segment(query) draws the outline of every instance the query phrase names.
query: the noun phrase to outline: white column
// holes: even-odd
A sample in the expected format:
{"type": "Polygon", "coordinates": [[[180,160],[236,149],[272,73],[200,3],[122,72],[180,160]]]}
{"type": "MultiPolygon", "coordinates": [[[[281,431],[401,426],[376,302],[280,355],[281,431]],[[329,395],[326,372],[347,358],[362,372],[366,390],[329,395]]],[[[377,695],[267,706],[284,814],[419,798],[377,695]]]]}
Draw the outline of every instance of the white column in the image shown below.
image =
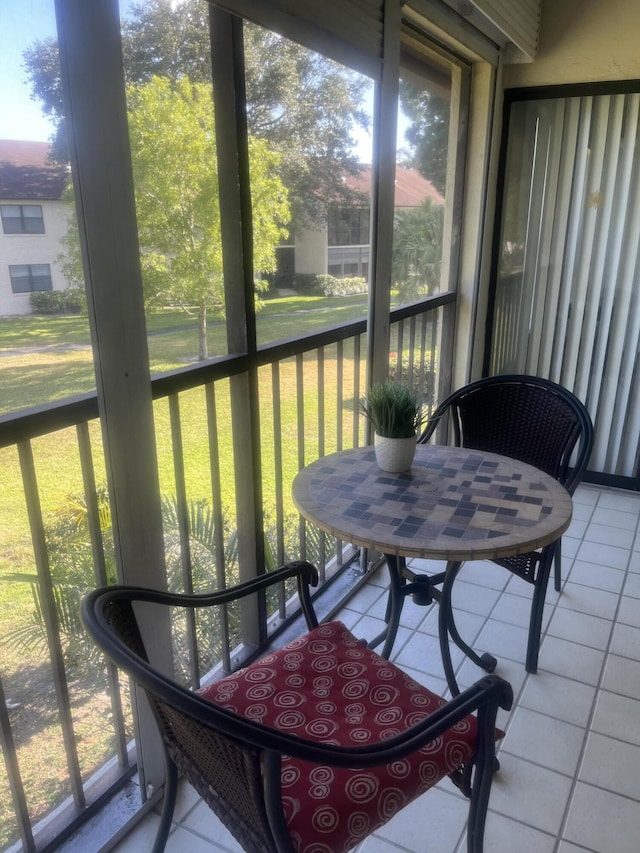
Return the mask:
{"type": "MultiPolygon", "coordinates": [[[[166,583],[164,551],[151,392],[122,63],[118,0],[56,0],[62,79],[66,97],[67,121],[77,212],[83,256],[97,388],[119,576],[123,582],[162,588],[166,583]]],[[[136,723],[143,754],[146,784],[161,785],[164,774],[159,739],[146,702],[138,701],[136,723]]],[[[172,667],[168,614],[165,622],[154,619],[149,649],[153,662],[170,671],[172,667]]]]}

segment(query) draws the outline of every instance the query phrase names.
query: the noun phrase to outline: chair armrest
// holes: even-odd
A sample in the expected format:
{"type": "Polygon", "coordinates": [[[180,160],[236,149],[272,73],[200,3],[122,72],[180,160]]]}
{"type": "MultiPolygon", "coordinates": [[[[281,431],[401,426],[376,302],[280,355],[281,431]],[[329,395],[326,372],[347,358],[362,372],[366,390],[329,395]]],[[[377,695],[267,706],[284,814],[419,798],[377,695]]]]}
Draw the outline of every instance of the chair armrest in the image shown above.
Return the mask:
{"type": "MultiPolygon", "coordinates": [[[[195,594],[174,593],[142,587],[118,585],[96,589],[86,594],[81,604],[81,617],[84,627],[92,638],[110,659],[127,671],[137,670],[139,665],[148,666],[146,650],[133,609],[133,602],[156,604],[167,607],[206,608],[222,605],[245,597],[295,577],[302,610],[309,630],[318,627],[318,621],[313,607],[309,587],[318,584],[318,572],[311,563],[304,561],[292,561],[281,568],[234,586],[214,592],[195,594]],[[117,606],[121,613],[128,612],[125,620],[129,632],[126,644],[116,638],[112,625],[107,615],[110,608],[113,615],[117,606]]],[[[159,673],[150,668],[148,673],[151,678],[159,673]]]]}
{"type": "Polygon", "coordinates": [[[318,571],[311,563],[304,561],[291,561],[281,568],[268,572],[248,581],[217,591],[205,593],[175,593],[147,588],[125,585],[116,585],[95,590],[89,593],[83,600],[81,612],[85,626],[91,633],[104,599],[115,601],[119,599],[133,600],[170,606],[193,607],[208,607],[226,604],[295,577],[297,580],[303,611],[308,604],[311,612],[312,620],[310,627],[317,627],[317,621],[310,602],[309,586],[315,587],[318,583],[318,571]]]}
{"type": "MultiPolygon", "coordinates": [[[[438,710],[394,737],[360,746],[350,747],[323,744],[294,736],[246,719],[224,709],[202,700],[208,707],[216,712],[216,728],[223,729],[217,713],[228,714],[233,718],[231,736],[239,737],[260,749],[270,750],[317,763],[349,768],[362,768],[385,764],[409,755],[435,739],[474,711],[479,711],[478,730],[480,738],[489,735],[492,742],[498,708],[510,710],[513,699],[512,687],[508,682],[496,675],[490,675],[482,678],[438,710]]],[[[207,726],[207,720],[201,717],[201,722],[207,726]]]]}

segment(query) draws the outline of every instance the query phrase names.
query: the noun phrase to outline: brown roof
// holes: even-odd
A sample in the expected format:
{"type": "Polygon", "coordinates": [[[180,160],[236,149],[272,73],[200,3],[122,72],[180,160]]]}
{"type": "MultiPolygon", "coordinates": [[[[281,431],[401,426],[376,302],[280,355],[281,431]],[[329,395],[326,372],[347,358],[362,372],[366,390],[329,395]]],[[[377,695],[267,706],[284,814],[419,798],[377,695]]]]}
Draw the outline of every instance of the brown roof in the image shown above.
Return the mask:
{"type": "Polygon", "coordinates": [[[0,140],[0,199],[37,200],[60,200],[66,181],[68,172],[64,167],[49,162],[50,143],[16,140],[0,140]]]}
{"type": "MultiPolygon", "coordinates": [[[[417,207],[428,197],[434,204],[440,205],[444,204],[444,199],[429,180],[425,179],[417,170],[397,166],[395,184],[395,207],[417,207]]],[[[346,185],[351,189],[368,195],[370,191],[371,179],[371,165],[361,165],[358,176],[348,175],[344,178],[346,185]]]]}

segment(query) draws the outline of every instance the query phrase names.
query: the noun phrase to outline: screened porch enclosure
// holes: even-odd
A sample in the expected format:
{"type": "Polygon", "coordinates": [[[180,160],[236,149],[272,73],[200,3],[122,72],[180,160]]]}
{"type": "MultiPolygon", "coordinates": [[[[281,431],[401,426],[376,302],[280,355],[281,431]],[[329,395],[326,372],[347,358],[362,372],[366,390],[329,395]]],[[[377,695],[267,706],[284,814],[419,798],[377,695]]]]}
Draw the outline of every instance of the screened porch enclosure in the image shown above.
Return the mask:
{"type": "MultiPolygon", "coordinates": [[[[0,460],[12,459],[11,506],[26,533],[16,549],[8,529],[0,556],[27,555],[44,646],[37,670],[46,704],[29,681],[33,662],[16,659],[0,684],[5,770],[0,784],[1,844],[30,853],[55,850],[113,797],[133,803],[100,841],[109,846],[162,797],[164,778],[153,721],[139,695],[131,698],[114,669],[104,667],[95,681],[78,678],[66,646],[67,612],[55,561],[72,551],[50,547],[48,514],[69,474],[86,510],[85,572],[72,597],[110,581],[191,590],[249,578],[294,556],[317,562],[326,599],[351,594],[373,575],[375,556],[320,534],[293,512],[289,492],[294,473],[314,458],[371,440],[357,411],[370,383],[391,375],[429,388],[429,405],[479,374],[522,371],[556,379],[585,400],[597,424],[592,468],[603,481],[636,485],[639,422],[635,406],[640,311],[636,285],[640,204],[638,188],[638,101],[632,85],[509,98],[511,107],[503,172],[498,150],[505,64],[535,59],[540,20],[538,0],[505,6],[502,0],[238,0],[158,2],[168,14],[188,7],[199,47],[189,52],[183,39],[149,39],[151,64],[171,69],[155,93],[195,90],[206,139],[186,159],[187,135],[178,136],[170,161],[156,148],[143,164],[138,149],[147,128],[133,116],[148,69],[132,77],[129,13],[138,4],[115,0],[49,0],[56,12],[61,74],[96,380],[80,399],[34,400],[34,409],[0,415],[0,460]],[[216,164],[206,177],[213,190],[188,237],[216,236],[201,242],[199,260],[215,298],[200,315],[202,332],[220,305],[218,347],[191,353],[179,364],[151,360],[148,335],[150,277],[179,257],[172,246],[150,262],[164,235],[147,227],[156,212],[176,227],[179,205],[144,201],[143,166],[157,166],[175,187],[183,166],[216,164]],[[290,101],[269,101],[271,58],[281,50],[288,63],[310,71],[306,80],[339,78],[367,96],[368,115],[351,117],[368,144],[367,226],[341,237],[332,270],[329,225],[315,185],[296,195],[288,182],[313,161],[323,163],[325,203],[351,164],[332,120],[324,122],[324,136],[301,125],[290,138],[306,144],[307,162],[276,127],[287,107],[310,97],[303,83],[281,89],[290,101]],[[279,325],[262,323],[260,307],[273,249],[285,249],[289,273],[358,275],[368,286],[341,315],[315,308],[313,327],[286,309],[279,325]],[[442,200],[422,210],[421,227],[437,237],[397,261],[398,237],[415,250],[413,222],[398,232],[396,167],[407,155],[402,134],[407,122],[415,129],[438,113],[434,131],[447,155],[435,181],[442,200]],[[489,273],[496,187],[503,189],[498,275],[489,273]],[[64,477],[50,477],[45,458],[54,448],[64,477]],[[17,720],[26,717],[39,736],[27,742],[17,720]],[[27,702],[5,690],[22,677],[27,702]],[[284,195],[296,226],[308,213],[304,228],[287,227],[284,195]],[[169,60],[174,43],[189,69],[169,60]],[[273,205],[264,189],[272,178],[278,193],[273,205]]],[[[190,623],[150,625],[153,658],[193,687],[261,651],[296,617],[294,590],[283,588],[267,599],[257,598],[213,625],[190,623]],[[202,652],[195,669],[180,668],[184,644],[202,652]]],[[[169,276],[174,283],[188,268],[177,264],[169,276]]]]}
{"type": "MultiPolygon", "coordinates": [[[[2,530],[3,571],[24,572],[15,623],[43,641],[37,663],[14,651],[6,657],[2,683],[13,710],[0,703],[6,766],[0,789],[0,844],[30,852],[52,849],[123,789],[139,811],[152,808],[162,793],[164,777],[153,721],[143,700],[130,694],[113,668],[94,662],[83,643],[77,605],[86,589],[115,582],[196,590],[247,579],[293,557],[315,561],[329,596],[351,594],[378,558],[319,534],[295,514],[290,499],[290,484],[297,470],[319,456],[369,441],[358,407],[370,382],[392,376],[427,389],[429,406],[449,388],[453,372],[462,181],[469,102],[470,61],[429,47],[427,36],[400,19],[400,4],[369,4],[370,38],[353,28],[354,43],[328,42],[315,26],[274,34],[260,15],[264,4],[250,4],[247,22],[213,4],[197,4],[204,44],[196,65],[202,78],[190,89],[180,72],[178,82],[155,81],[145,90],[126,81],[123,49],[125,4],[112,0],[56,0],[58,46],[78,229],[75,237],[87,294],[96,386],[79,386],[77,398],[51,401],[45,382],[31,408],[0,415],[0,462],[10,474],[13,524],[2,530]],[[259,288],[270,246],[284,238],[279,228],[257,235],[274,208],[264,191],[274,177],[276,135],[262,132],[253,97],[260,87],[247,55],[261,47],[279,50],[321,76],[330,73],[372,92],[368,201],[367,292],[341,307],[329,297],[300,318],[284,310],[280,325],[262,323],[259,288]],[[218,240],[201,241],[196,257],[224,310],[215,350],[150,362],[147,333],[149,272],[178,259],[180,247],[165,248],[155,213],[178,231],[180,205],[203,216],[186,235],[195,244],[215,221],[218,240]],[[433,91],[451,107],[441,125],[446,177],[432,222],[430,252],[413,254],[403,266],[403,288],[394,286],[394,219],[399,79],[409,77],[417,99],[433,91]],[[139,156],[145,98],[153,95],[166,123],[185,105],[206,109],[197,115],[207,132],[185,159],[186,136],[170,151],[157,145],[146,159],[139,156]],[[214,188],[206,206],[183,191],[174,208],[148,200],[147,170],[155,166],[171,187],[201,162],[218,166],[205,177],[214,188]],[[54,531],[56,510],[72,505],[80,512],[83,541],[54,531]],[[52,747],[47,754],[25,732],[32,729],[52,747]],[[58,475],[51,476],[46,462],[55,454],[58,475]],[[29,682],[34,665],[43,683],[29,682]],[[382,26],[391,34],[383,49],[382,26]],[[26,566],[12,561],[18,551],[26,566]]],[[[261,651],[296,614],[295,594],[284,588],[268,600],[252,600],[215,626],[152,624],[152,655],[194,687],[208,674],[261,651]],[[181,643],[201,650],[198,667],[181,671],[181,643]]],[[[324,150],[328,177],[341,181],[330,123],[325,138],[314,138],[309,158],[324,150]]],[[[326,221],[323,248],[313,275],[327,272],[326,221]]],[[[173,279],[188,275],[187,263],[170,271],[173,279]]],[[[424,119],[425,103],[416,103],[413,121],[424,119]]],[[[297,195],[290,203],[302,208],[309,199],[297,195]]]]}

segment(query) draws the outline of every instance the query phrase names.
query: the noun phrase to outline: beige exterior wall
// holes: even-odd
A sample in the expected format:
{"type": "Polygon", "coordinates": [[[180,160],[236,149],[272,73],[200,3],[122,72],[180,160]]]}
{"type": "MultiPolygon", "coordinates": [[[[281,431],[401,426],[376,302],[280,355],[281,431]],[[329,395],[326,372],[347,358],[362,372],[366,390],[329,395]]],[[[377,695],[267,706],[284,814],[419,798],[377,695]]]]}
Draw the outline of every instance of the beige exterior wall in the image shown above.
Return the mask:
{"type": "Polygon", "coordinates": [[[504,88],[630,79],[640,78],[640,51],[637,46],[640,39],[640,5],[637,0],[542,0],[540,32],[538,53],[535,62],[504,66],[504,88]]]}
{"type": "Polygon", "coordinates": [[[68,211],[67,205],[60,201],[33,201],[3,199],[2,204],[38,204],[42,205],[45,234],[23,234],[5,235],[0,225],[0,316],[23,314],[31,314],[30,294],[12,294],[9,266],[23,264],[49,264],[51,269],[52,286],[54,290],[63,290],[67,285],[57,259],[62,250],[60,240],[66,232],[68,211]]]}
{"type": "Polygon", "coordinates": [[[296,236],[295,247],[295,267],[297,273],[327,274],[327,235],[326,228],[319,228],[315,230],[306,230],[296,236]]]}

